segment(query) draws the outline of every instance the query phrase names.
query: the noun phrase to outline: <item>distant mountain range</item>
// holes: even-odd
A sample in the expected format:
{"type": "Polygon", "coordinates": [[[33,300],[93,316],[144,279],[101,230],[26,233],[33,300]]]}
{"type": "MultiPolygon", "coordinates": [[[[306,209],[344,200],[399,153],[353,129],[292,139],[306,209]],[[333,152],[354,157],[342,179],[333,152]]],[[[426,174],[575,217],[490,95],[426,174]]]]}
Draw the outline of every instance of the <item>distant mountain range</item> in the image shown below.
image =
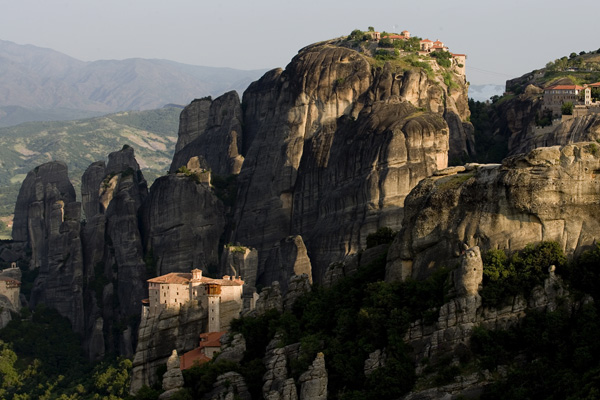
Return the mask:
{"type": "Polygon", "coordinates": [[[54,50],[0,40],[0,126],[9,126],[29,121],[68,120],[96,116],[117,111],[157,109],[167,104],[187,104],[195,98],[219,95],[227,91],[236,90],[241,93],[253,81],[263,75],[266,70],[245,71],[241,70],[188,65],[166,60],[150,59],[103,60],[91,62],[81,61],[54,50]]]}

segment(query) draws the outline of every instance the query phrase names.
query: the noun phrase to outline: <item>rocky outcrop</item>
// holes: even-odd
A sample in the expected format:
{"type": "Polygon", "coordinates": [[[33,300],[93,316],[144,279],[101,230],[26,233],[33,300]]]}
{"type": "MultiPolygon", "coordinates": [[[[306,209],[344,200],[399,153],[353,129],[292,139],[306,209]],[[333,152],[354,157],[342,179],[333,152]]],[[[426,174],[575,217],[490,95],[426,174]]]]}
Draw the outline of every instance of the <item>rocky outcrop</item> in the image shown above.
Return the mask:
{"type": "Polygon", "coordinates": [[[102,290],[102,310],[107,336],[106,343],[110,352],[114,350],[110,347],[115,343],[120,354],[132,356],[135,345],[125,340],[138,323],[142,305],[141,300],[146,297],[146,268],[138,219],[139,210],[147,195],[147,184],[140,170],[131,147],[125,145],[121,151],[110,153],[106,169],[107,174],[101,185],[100,192],[101,211],[105,218],[104,237],[104,250],[102,264],[94,267],[105,282],[110,282],[102,290]],[[117,337],[112,337],[113,327],[115,323],[122,327],[117,337]]]}
{"type": "Polygon", "coordinates": [[[258,269],[258,253],[256,249],[238,245],[226,245],[221,256],[221,270],[222,274],[228,274],[232,276],[240,276],[248,287],[255,287],[256,283],[256,276],[258,269]]]}
{"type": "Polygon", "coordinates": [[[300,400],[327,400],[327,388],[328,378],[327,371],[325,367],[325,360],[324,355],[321,351],[316,357],[312,364],[305,373],[300,376],[299,381],[301,386],[300,393],[300,400]]]}
{"type": "Polygon", "coordinates": [[[562,281],[554,275],[553,266],[549,266],[548,275],[543,285],[535,288],[527,299],[519,296],[508,299],[503,306],[498,308],[482,306],[482,299],[478,294],[461,296],[454,299],[440,307],[437,321],[431,325],[426,324],[423,320],[416,321],[411,324],[404,339],[413,349],[415,359],[417,363],[426,358],[432,362],[436,362],[441,356],[451,354],[461,346],[468,349],[473,328],[478,325],[490,330],[505,330],[519,322],[525,315],[527,310],[550,311],[555,311],[560,304],[569,304],[568,293],[562,281]]]}
{"type": "Polygon", "coordinates": [[[274,309],[280,312],[284,311],[283,310],[283,300],[282,296],[279,281],[274,281],[276,282],[272,282],[271,286],[263,288],[256,302],[256,306],[255,310],[257,315],[264,315],[266,311],[274,309]]]}
{"type": "Polygon", "coordinates": [[[419,180],[447,164],[449,132],[447,123],[443,118],[444,104],[428,103],[435,100],[434,92],[442,95],[444,89],[428,80],[427,74],[416,71],[397,72],[389,65],[374,72],[367,59],[354,50],[324,45],[306,48],[294,58],[285,71],[274,70],[250,86],[244,95],[244,136],[250,143],[239,179],[238,203],[234,217],[235,222],[234,241],[259,249],[259,269],[265,263],[272,244],[293,233],[301,235],[311,258],[314,280],[320,281],[327,265],[364,247],[367,234],[381,226],[400,227],[404,197],[419,180]],[[424,107],[432,112],[418,111],[414,105],[424,107]]]}
{"type": "Polygon", "coordinates": [[[387,355],[385,350],[378,349],[371,353],[370,352],[368,359],[365,360],[364,368],[364,372],[365,376],[369,376],[371,374],[376,370],[386,365],[387,355]]]}
{"type": "Polygon", "coordinates": [[[263,268],[259,272],[259,277],[258,282],[264,285],[267,285],[274,281],[279,281],[282,292],[286,293],[289,280],[291,276],[305,274],[312,285],[312,269],[310,260],[308,256],[307,251],[301,236],[295,235],[283,239],[272,248],[263,268]]]}
{"type": "Polygon", "coordinates": [[[176,350],[173,350],[171,355],[168,359],[166,364],[167,366],[167,371],[163,374],[162,381],[162,388],[164,391],[159,397],[160,400],[170,399],[183,387],[184,383],[183,375],[180,368],[180,361],[179,356],[176,350]]]}
{"type": "Polygon", "coordinates": [[[287,291],[283,299],[283,309],[286,311],[291,311],[297,299],[306,294],[310,292],[312,289],[310,276],[306,274],[299,275],[294,275],[289,279],[287,291]]]}
{"type": "Polygon", "coordinates": [[[483,279],[483,263],[479,247],[475,246],[474,248],[466,249],[462,255],[460,267],[455,272],[454,279],[456,295],[460,296],[472,296],[476,295],[481,287],[483,279]]]}
{"type": "Polygon", "coordinates": [[[225,333],[221,339],[221,350],[219,354],[214,358],[216,362],[224,360],[240,363],[243,359],[246,348],[246,343],[245,339],[242,334],[238,333],[233,335],[233,337],[230,337],[231,333],[225,333]]]}
{"type": "Polygon", "coordinates": [[[207,266],[219,266],[218,251],[219,241],[225,227],[223,206],[213,193],[208,185],[199,183],[195,174],[175,173],[156,179],[141,211],[142,219],[142,229],[146,257],[152,260],[155,275],[161,275],[173,272],[187,272],[197,268],[207,272],[207,266]]]}
{"type": "Polygon", "coordinates": [[[71,321],[74,331],[81,333],[84,329],[83,294],[83,259],[81,247],[80,231],[81,205],[76,200],[74,189],[68,177],[67,167],[65,163],[55,161],[40,166],[29,172],[21,187],[15,208],[15,217],[13,227],[13,237],[15,241],[24,242],[31,250],[30,268],[39,270],[32,292],[30,302],[31,306],[41,303],[56,309],[59,313],[71,321]]]}
{"type": "Polygon", "coordinates": [[[225,176],[239,173],[244,159],[242,155],[242,109],[237,91],[232,91],[222,95],[213,101],[209,98],[195,100],[182,111],[180,118],[179,136],[170,170],[171,173],[187,163],[189,159],[195,156],[200,156],[205,160],[214,174],[225,176]]]}
{"type": "Polygon", "coordinates": [[[299,357],[300,344],[298,343],[282,347],[279,345],[282,338],[276,335],[274,339],[270,342],[267,348],[264,360],[266,371],[263,377],[263,398],[271,400],[297,400],[298,396],[295,384],[294,379],[288,376],[288,364],[299,357]]]}
{"type": "Polygon", "coordinates": [[[376,260],[386,255],[390,244],[382,244],[365,250],[361,253],[354,254],[346,256],[342,261],[330,264],[325,273],[322,285],[326,287],[331,287],[340,280],[344,278],[352,275],[357,271],[359,267],[363,267],[376,260]]]}
{"type": "Polygon", "coordinates": [[[600,181],[597,176],[600,166],[600,156],[596,143],[579,143],[560,147],[541,148],[524,155],[508,158],[500,165],[481,166],[458,174],[425,179],[412,191],[406,201],[403,228],[396,238],[389,251],[386,275],[387,280],[425,277],[441,265],[452,265],[459,255],[463,243],[473,246],[477,245],[484,251],[493,248],[520,250],[528,243],[549,240],[558,242],[568,255],[591,245],[600,238],[599,210],[597,200],[600,190],[600,181]]]}
{"type": "Polygon", "coordinates": [[[164,364],[172,353],[173,348],[182,354],[197,347],[200,333],[204,331],[206,312],[200,306],[189,303],[178,309],[167,308],[159,313],[152,315],[143,314],[139,329],[137,346],[132,367],[130,391],[134,394],[144,385],[152,386],[156,380],[156,369],[159,365],[164,364]]]}
{"type": "Polygon", "coordinates": [[[271,286],[263,288],[256,302],[256,306],[255,311],[257,315],[263,315],[267,311],[272,309],[281,312],[285,310],[287,311],[291,311],[296,300],[303,295],[311,291],[312,289],[310,278],[307,274],[295,275],[290,278],[286,286],[288,291],[283,295],[279,281],[272,282],[271,286]]]}
{"type": "Polygon", "coordinates": [[[600,115],[596,114],[581,116],[561,121],[556,121],[550,126],[542,128],[531,128],[527,135],[521,138],[513,144],[511,154],[515,154],[528,152],[535,148],[569,144],[586,141],[597,141],[600,137],[600,115]]]}
{"type": "Polygon", "coordinates": [[[251,400],[251,396],[249,392],[243,376],[235,372],[228,372],[218,376],[217,379],[213,385],[213,390],[202,398],[205,400],[251,400]]]}

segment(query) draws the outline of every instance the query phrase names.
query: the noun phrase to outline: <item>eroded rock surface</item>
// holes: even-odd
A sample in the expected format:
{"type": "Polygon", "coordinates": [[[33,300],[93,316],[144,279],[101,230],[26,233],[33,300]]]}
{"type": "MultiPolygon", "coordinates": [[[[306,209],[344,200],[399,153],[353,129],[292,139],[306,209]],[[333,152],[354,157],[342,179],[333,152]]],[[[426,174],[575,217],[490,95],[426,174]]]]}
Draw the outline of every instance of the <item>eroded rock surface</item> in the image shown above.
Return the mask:
{"type": "Polygon", "coordinates": [[[56,310],[71,321],[74,331],[81,333],[84,329],[83,288],[83,259],[80,234],[81,204],[76,201],[74,189],[68,177],[67,167],[65,163],[54,161],[42,165],[29,172],[21,187],[15,208],[15,217],[13,227],[13,237],[15,241],[24,242],[31,250],[30,269],[40,269],[32,290],[30,302],[31,306],[42,303],[56,310]]]}
{"type": "Polygon", "coordinates": [[[147,257],[152,258],[156,268],[155,273],[161,275],[173,272],[188,272],[195,268],[207,271],[207,266],[219,264],[218,257],[219,240],[224,231],[225,221],[222,203],[215,196],[208,185],[197,182],[194,177],[179,173],[157,178],[142,208],[142,229],[147,257]]]}
{"type": "Polygon", "coordinates": [[[479,246],[483,252],[491,248],[519,250],[529,243],[549,240],[558,242],[568,255],[592,245],[600,236],[600,210],[597,199],[600,194],[600,180],[597,175],[600,170],[600,156],[595,143],[579,143],[560,147],[539,148],[527,154],[507,158],[502,165],[481,166],[473,171],[453,175],[424,179],[408,196],[405,206],[404,226],[390,248],[386,272],[386,279],[424,278],[441,265],[452,265],[460,254],[460,247],[464,243],[470,246],[479,246]]]}
{"type": "Polygon", "coordinates": [[[174,347],[181,354],[198,347],[199,337],[205,324],[206,312],[200,306],[189,303],[178,309],[165,309],[159,313],[151,316],[143,315],[139,328],[138,341],[133,363],[130,391],[135,394],[144,385],[152,386],[156,380],[155,370],[159,365],[164,364],[172,353],[174,347]]]}
{"type": "Polygon", "coordinates": [[[305,274],[307,276],[309,283],[312,283],[312,266],[305,246],[301,236],[295,235],[283,239],[272,248],[263,268],[259,273],[259,284],[267,285],[274,281],[280,282],[282,292],[286,294],[288,287],[288,282],[292,276],[305,274]]]}
{"type": "Polygon", "coordinates": [[[244,159],[242,155],[242,109],[237,91],[232,91],[222,95],[213,101],[209,98],[195,100],[182,111],[180,118],[179,136],[173,161],[169,172],[174,172],[180,167],[187,164],[188,160],[195,156],[203,157],[214,174],[225,176],[239,173],[244,159]]]}

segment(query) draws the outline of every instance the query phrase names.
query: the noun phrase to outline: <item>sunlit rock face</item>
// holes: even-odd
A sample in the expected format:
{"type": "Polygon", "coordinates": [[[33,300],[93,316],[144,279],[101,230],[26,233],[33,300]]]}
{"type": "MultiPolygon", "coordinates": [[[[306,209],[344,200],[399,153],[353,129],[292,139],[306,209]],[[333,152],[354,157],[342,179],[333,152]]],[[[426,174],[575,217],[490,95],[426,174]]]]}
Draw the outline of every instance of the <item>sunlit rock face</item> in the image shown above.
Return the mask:
{"type": "Polygon", "coordinates": [[[596,143],[578,143],[561,147],[538,148],[526,154],[508,158],[500,165],[481,165],[457,174],[426,178],[406,198],[404,226],[389,250],[386,279],[424,278],[438,267],[455,265],[463,245],[479,246],[483,252],[491,248],[520,250],[529,243],[548,240],[558,242],[567,254],[572,254],[591,245],[600,238],[600,207],[598,203],[600,192],[600,154],[596,143]]]}
{"type": "Polygon", "coordinates": [[[349,49],[324,45],[309,47],[300,52],[284,70],[273,70],[251,85],[244,94],[244,163],[238,179],[238,196],[234,214],[235,228],[231,236],[233,242],[257,248],[259,252],[259,269],[263,266],[273,245],[291,234],[301,234],[312,263],[314,280],[319,281],[329,263],[364,248],[367,234],[382,226],[400,228],[404,198],[419,181],[436,170],[447,166],[450,134],[444,113],[469,114],[467,110],[456,105],[466,103],[458,93],[451,109],[435,98],[449,90],[419,71],[395,71],[389,66],[374,69],[365,56],[349,49]]]}

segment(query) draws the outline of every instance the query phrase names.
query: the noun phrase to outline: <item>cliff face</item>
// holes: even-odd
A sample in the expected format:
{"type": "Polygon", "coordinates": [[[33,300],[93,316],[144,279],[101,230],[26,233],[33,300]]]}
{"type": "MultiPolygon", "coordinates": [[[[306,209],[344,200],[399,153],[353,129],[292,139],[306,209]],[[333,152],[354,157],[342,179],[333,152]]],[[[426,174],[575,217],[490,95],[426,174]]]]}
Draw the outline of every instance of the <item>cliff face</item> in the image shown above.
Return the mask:
{"type": "Polygon", "coordinates": [[[136,393],[144,385],[150,386],[156,382],[156,368],[166,362],[175,348],[180,355],[197,347],[199,342],[199,335],[203,330],[206,317],[206,312],[200,306],[191,304],[180,309],[166,309],[159,313],[151,316],[143,315],[139,328],[138,342],[134,359],[131,382],[131,392],[136,393]]]}
{"type": "Polygon", "coordinates": [[[558,242],[568,255],[583,248],[600,238],[599,210],[597,200],[600,190],[598,175],[600,168],[600,156],[596,143],[579,143],[571,145],[536,149],[527,154],[508,158],[500,165],[476,166],[471,170],[445,176],[435,176],[424,180],[411,192],[405,203],[405,216],[403,227],[389,250],[386,279],[422,278],[428,275],[435,269],[443,265],[453,265],[463,243],[480,246],[483,251],[492,248],[519,250],[529,243],[549,240],[558,242]]]}
{"type": "Polygon", "coordinates": [[[539,147],[546,147],[588,141],[595,141],[600,138],[600,115],[596,114],[581,116],[555,123],[550,126],[542,128],[534,128],[530,134],[524,136],[513,145],[512,153],[515,154],[526,152],[539,147]]]}
{"type": "Polygon", "coordinates": [[[146,287],[146,270],[140,230],[138,226],[138,212],[147,195],[147,186],[134,155],[133,148],[127,146],[120,151],[110,153],[106,167],[103,162],[95,162],[87,169],[82,178],[82,190],[83,208],[86,213],[86,223],[82,230],[85,273],[88,285],[85,298],[86,312],[86,333],[84,343],[90,359],[102,357],[106,351],[129,355],[133,354],[137,323],[141,310],[141,300],[145,297],[146,287]]]}
{"type": "Polygon", "coordinates": [[[241,154],[242,146],[242,110],[237,92],[231,91],[219,97],[213,101],[209,98],[195,100],[182,111],[180,118],[179,134],[174,157],[171,165],[170,172],[174,172],[189,161],[193,156],[199,156],[206,160],[215,175],[223,175],[238,174],[241,168],[244,159],[241,154]]]}
{"type": "Polygon", "coordinates": [[[71,321],[74,331],[82,333],[84,320],[83,305],[83,261],[79,231],[80,205],[76,200],[74,189],[68,177],[66,164],[59,162],[51,162],[42,165],[29,172],[21,187],[15,208],[15,218],[13,228],[13,237],[31,249],[31,258],[30,269],[38,269],[39,273],[34,283],[30,301],[32,306],[42,303],[57,310],[71,321]]]}
{"type": "Polygon", "coordinates": [[[196,268],[206,270],[207,266],[218,266],[218,245],[225,226],[225,221],[222,203],[215,196],[208,185],[196,182],[193,177],[180,173],[162,177],[156,180],[142,209],[142,229],[147,257],[152,258],[156,265],[155,274],[160,275],[172,272],[189,271],[196,268]]]}
{"type": "Polygon", "coordinates": [[[313,274],[318,281],[329,263],[364,246],[366,235],[381,226],[400,227],[404,197],[419,180],[447,164],[450,132],[442,114],[459,112],[456,106],[446,109],[439,99],[447,92],[438,82],[430,80],[423,70],[398,71],[389,65],[374,70],[366,57],[352,50],[326,45],[306,48],[297,55],[284,71],[274,70],[250,86],[244,95],[244,142],[245,160],[238,179],[239,189],[234,215],[235,227],[231,240],[259,249],[259,266],[264,263],[272,245],[291,234],[299,234],[303,238],[315,269],[313,274]],[[417,110],[411,102],[432,112],[417,110]]]}

